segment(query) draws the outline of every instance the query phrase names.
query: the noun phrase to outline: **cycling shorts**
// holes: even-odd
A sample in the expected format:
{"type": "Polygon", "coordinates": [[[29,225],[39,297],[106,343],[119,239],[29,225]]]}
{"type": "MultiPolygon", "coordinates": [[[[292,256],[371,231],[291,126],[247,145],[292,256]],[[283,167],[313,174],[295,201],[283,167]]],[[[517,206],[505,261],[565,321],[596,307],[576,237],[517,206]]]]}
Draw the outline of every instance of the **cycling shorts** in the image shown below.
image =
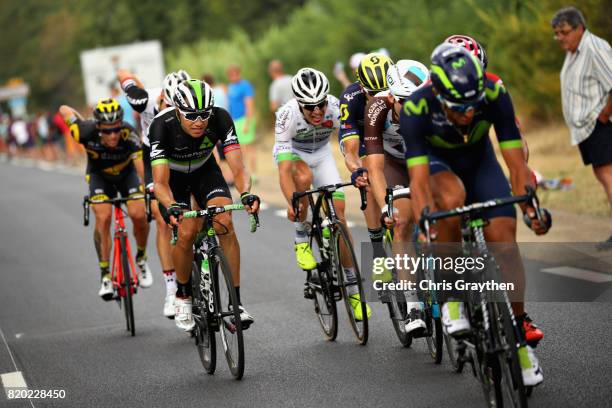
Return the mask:
{"type": "Polygon", "coordinates": [[[117,197],[118,191],[122,197],[130,197],[135,195],[144,194],[144,189],[133,165],[131,170],[123,172],[121,176],[109,176],[96,172],[91,172],[86,175],[86,179],[89,185],[89,196],[92,201],[101,200],[105,200],[117,197]]]}
{"type": "Polygon", "coordinates": [[[224,197],[232,199],[230,191],[219,167],[214,159],[206,161],[203,166],[191,173],[186,173],[175,171],[170,171],[170,188],[176,202],[187,204],[191,209],[191,194],[194,198],[201,209],[206,208],[207,202],[211,199],[217,197],[224,197]]]}
{"type": "Polygon", "coordinates": [[[387,186],[392,187],[401,186],[405,187],[409,187],[410,183],[409,179],[408,170],[405,160],[400,160],[389,154],[390,153],[385,152],[384,155],[385,164],[384,165],[384,173],[387,186]]]}
{"type": "MultiPolygon", "coordinates": [[[[312,183],[314,188],[318,188],[322,186],[341,183],[341,179],[336,165],[330,145],[328,144],[311,153],[300,151],[296,149],[292,149],[292,160],[300,160],[306,163],[314,175],[312,183]]],[[[345,198],[343,190],[339,189],[333,193],[333,197],[339,199],[343,199],[345,198]]]]}
{"type": "MultiPolygon", "coordinates": [[[[511,197],[510,185],[495,155],[490,139],[486,139],[480,146],[462,150],[441,151],[440,149],[430,150],[429,159],[430,172],[432,175],[443,171],[449,171],[458,176],[463,183],[466,193],[466,205],[478,202],[482,202],[494,199],[511,197]]],[[[484,215],[486,219],[498,217],[509,217],[516,218],[516,211],[514,206],[509,205],[485,210],[484,215]]]]}

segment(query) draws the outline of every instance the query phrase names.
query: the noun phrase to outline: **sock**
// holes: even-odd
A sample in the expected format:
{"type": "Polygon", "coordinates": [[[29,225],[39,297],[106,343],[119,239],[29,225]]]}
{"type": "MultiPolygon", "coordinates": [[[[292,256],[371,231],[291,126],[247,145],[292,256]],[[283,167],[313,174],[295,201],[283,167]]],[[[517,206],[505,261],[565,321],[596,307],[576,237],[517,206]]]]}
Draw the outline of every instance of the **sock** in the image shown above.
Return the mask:
{"type": "Polygon", "coordinates": [[[109,262],[107,261],[99,261],[99,265],[100,269],[101,277],[102,278],[109,274],[110,274],[109,269],[109,262]]]}
{"type": "MultiPolygon", "coordinates": [[[[345,284],[350,283],[355,283],[356,281],[356,277],[354,272],[354,268],[350,267],[351,268],[343,267],[344,272],[346,279],[346,280],[345,284]]],[[[347,286],[347,289],[350,297],[351,296],[355,294],[359,294],[358,285],[354,284],[354,285],[347,286]]]]}
{"type": "Polygon", "coordinates": [[[177,281],[176,280],[177,286],[176,296],[180,298],[187,298],[192,296],[192,293],[191,282],[186,282],[188,283],[183,284],[177,281]]]}
{"type": "Polygon", "coordinates": [[[142,260],[146,260],[146,247],[142,248],[138,247],[137,249],[136,260],[138,262],[142,260]]]}
{"type": "Polygon", "coordinates": [[[371,242],[373,246],[373,257],[375,258],[382,257],[386,257],[386,254],[384,250],[382,245],[383,237],[383,231],[382,227],[380,228],[372,229],[368,228],[369,237],[371,242]]]}
{"type": "Polygon", "coordinates": [[[307,232],[305,223],[301,222],[294,222],[295,230],[295,243],[297,244],[305,242],[308,242],[308,234],[307,232]]]}
{"type": "Polygon", "coordinates": [[[241,301],[240,292],[240,286],[235,286],[236,296],[237,294],[237,300],[239,305],[242,305],[241,301]]]}
{"type": "Polygon", "coordinates": [[[172,270],[164,270],[163,273],[165,279],[166,287],[166,291],[167,295],[175,294],[177,290],[176,274],[174,269],[170,269],[172,270]]]}
{"type": "Polygon", "coordinates": [[[419,302],[416,291],[412,290],[414,291],[405,290],[407,291],[404,291],[404,296],[407,303],[412,302],[419,302]]]}

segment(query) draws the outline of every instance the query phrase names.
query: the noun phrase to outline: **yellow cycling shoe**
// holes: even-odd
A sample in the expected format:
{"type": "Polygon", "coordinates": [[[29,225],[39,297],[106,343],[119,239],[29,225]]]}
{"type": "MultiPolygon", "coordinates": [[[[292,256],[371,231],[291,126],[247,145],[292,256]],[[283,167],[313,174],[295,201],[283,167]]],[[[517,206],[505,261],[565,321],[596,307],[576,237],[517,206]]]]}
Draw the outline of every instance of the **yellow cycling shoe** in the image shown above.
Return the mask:
{"type": "Polygon", "coordinates": [[[295,251],[297,263],[300,268],[304,270],[311,270],[316,268],[317,264],[316,260],[313,255],[312,250],[308,242],[301,243],[295,244],[295,251]]]}
{"type": "MultiPolygon", "coordinates": [[[[349,296],[349,301],[353,309],[354,313],[355,319],[359,321],[363,320],[363,319],[360,296],[358,293],[349,296]]],[[[367,316],[368,318],[371,317],[372,312],[370,307],[366,302],[366,306],[367,316]]]]}

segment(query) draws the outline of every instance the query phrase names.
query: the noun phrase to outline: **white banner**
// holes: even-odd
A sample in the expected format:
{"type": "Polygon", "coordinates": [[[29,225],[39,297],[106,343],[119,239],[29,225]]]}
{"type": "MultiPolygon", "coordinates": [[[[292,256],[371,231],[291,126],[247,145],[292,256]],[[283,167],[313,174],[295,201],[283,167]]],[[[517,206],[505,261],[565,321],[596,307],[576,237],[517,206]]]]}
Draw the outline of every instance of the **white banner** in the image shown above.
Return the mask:
{"type": "Polygon", "coordinates": [[[99,99],[111,96],[111,87],[118,87],[116,75],[118,69],[127,69],[137,76],[147,88],[160,86],[165,76],[162,48],[160,41],[148,41],[136,43],[83,51],[80,55],[81,65],[87,104],[91,106],[99,99]]]}

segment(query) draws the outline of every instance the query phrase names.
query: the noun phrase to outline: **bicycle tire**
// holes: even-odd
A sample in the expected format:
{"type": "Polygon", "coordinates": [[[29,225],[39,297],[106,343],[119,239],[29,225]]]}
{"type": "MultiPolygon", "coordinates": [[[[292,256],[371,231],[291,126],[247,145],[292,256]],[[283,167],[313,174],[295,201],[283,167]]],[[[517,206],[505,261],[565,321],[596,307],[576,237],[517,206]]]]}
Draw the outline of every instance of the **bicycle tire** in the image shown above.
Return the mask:
{"type": "Polygon", "coordinates": [[[444,352],[444,338],[442,328],[441,317],[432,317],[428,319],[427,325],[433,325],[430,329],[432,332],[432,336],[427,336],[426,340],[429,352],[430,355],[436,364],[441,364],[444,352]]]}
{"type": "Polygon", "coordinates": [[[359,267],[353,246],[348,233],[343,224],[338,223],[333,233],[334,241],[333,249],[335,266],[337,272],[338,282],[344,301],[351,326],[359,344],[364,345],[367,343],[369,333],[368,326],[368,318],[364,291],[359,267]],[[353,282],[348,282],[344,275],[345,273],[341,263],[340,244],[341,239],[342,240],[353,265],[355,277],[353,282]],[[358,288],[358,293],[360,297],[360,304],[362,316],[362,320],[358,320],[355,316],[354,311],[349,299],[348,286],[356,285],[358,288]]]}
{"type": "Polygon", "coordinates": [[[453,337],[448,335],[444,333],[443,335],[449,360],[450,360],[453,371],[460,373],[461,369],[458,360],[458,353],[456,352],[457,342],[453,338],[453,337]]]}
{"type": "Polygon", "coordinates": [[[231,270],[228,262],[221,248],[216,246],[210,253],[209,263],[212,276],[213,291],[215,300],[215,314],[219,324],[220,335],[226,359],[231,373],[234,378],[239,380],[243,377],[245,365],[245,358],[243,332],[240,316],[239,305],[236,292],[233,283],[231,270]],[[233,339],[231,345],[229,338],[233,339]],[[228,310],[231,304],[232,310],[228,310]]]}
{"type": "Polygon", "coordinates": [[[206,372],[212,375],[216,369],[216,336],[209,323],[209,317],[208,306],[203,293],[203,288],[201,285],[201,268],[198,264],[199,259],[192,262],[192,292],[194,301],[193,308],[193,314],[196,325],[194,329],[195,344],[202,364],[206,372]]]}
{"type": "Polygon", "coordinates": [[[496,353],[499,366],[499,376],[496,380],[496,395],[498,407],[527,408],[527,393],[522,378],[522,372],[519,361],[518,350],[518,340],[516,337],[509,308],[509,304],[505,302],[493,303],[493,308],[497,313],[498,320],[495,325],[497,339],[501,347],[501,352],[496,353]]]}
{"type": "Polygon", "coordinates": [[[121,248],[121,260],[124,290],[125,295],[123,299],[126,317],[127,329],[131,334],[131,336],[135,336],[135,328],[134,315],[132,291],[132,287],[130,265],[127,252],[126,236],[121,236],[120,240],[121,248]]]}
{"type": "MultiPolygon", "coordinates": [[[[405,321],[407,317],[407,309],[405,300],[402,295],[402,303],[395,291],[388,291],[387,295],[390,301],[386,302],[389,311],[389,315],[396,335],[403,347],[407,348],[411,346],[412,342],[412,336],[405,331],[405,321]]],[[[383,241],[382,245],[387,257],[393,257],[392,241],[387,238],[387,233],[383,237],[383,241]]],[[[395,281],[397,281],[397,271],[393,268],[393,276],[395,281]]]]}
{"type": "Polygon", "coordinates": [[[318,253],[317,267],[316,271],[312,271],[311,274],[315,273],[318,279],[318,284],[308,282],[314,293],[313,304],[320,325],[323,331],[324,336],[327,341],[333,341],[337,338],[338,330],[338,316],[334,284],[330,271],[327,251],[324,255],[324,252],[329,250],[320,247],[318,243],[321,242],[321,236],[315,237],[316,232],[311,234],[310,239],[310,244],[314,254],[318,253]],[[318,251],[314,250],[318,247],[318,251]]]}

